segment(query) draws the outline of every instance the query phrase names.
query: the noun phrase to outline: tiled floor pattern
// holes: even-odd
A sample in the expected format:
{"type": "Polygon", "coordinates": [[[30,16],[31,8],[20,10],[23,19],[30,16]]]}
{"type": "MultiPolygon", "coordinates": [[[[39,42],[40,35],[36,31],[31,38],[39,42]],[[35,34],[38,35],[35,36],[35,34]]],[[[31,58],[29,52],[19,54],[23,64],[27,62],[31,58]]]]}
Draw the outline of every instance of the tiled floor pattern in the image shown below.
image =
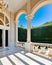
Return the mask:
{"type": "MultiPolygon", "coordinates": [[[[35,54],[36,53],[31,53],[23,50],[19,48],[18,48],[14,50],[13,49],[13,53],[12,50],[10,51],[4,51],[9,53],[7,56],[5,53],[2,57],[2,55],[0,55],[0,65],[52,65],[52,60],[50,60],[35,54]],[[12,52],[10,53],[8,52],[12,52]],[[14,51],[15,51],[15,52],[14,53],[14,51]]],[[[0,54],[2,53],[1,51],[0,54]]]]}

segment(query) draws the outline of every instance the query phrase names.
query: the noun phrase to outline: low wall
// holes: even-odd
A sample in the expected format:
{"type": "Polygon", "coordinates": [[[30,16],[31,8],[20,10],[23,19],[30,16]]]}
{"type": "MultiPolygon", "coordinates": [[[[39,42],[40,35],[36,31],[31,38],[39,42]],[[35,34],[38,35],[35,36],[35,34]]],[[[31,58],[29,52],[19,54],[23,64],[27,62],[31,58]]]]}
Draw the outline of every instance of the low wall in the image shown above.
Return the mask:
{"type": "Polygon", "coordinates": [[[46,46],[52,48],[52,44],[46,43],[31,43],[31,45],[42,46],[46,46]]]}

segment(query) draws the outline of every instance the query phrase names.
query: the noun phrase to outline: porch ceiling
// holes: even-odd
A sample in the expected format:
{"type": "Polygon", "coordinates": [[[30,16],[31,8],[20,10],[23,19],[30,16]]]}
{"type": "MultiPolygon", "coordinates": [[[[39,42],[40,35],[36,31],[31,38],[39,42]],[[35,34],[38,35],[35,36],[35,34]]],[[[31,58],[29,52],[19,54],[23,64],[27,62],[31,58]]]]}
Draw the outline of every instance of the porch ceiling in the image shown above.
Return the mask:
{"type": "Polygon", "coordinates": [[[4,1],[8,2],[8,7],[10,11],[15,12],[15,11],[20,9],[26,2],[28,0],[6,0],[4,1]]]}

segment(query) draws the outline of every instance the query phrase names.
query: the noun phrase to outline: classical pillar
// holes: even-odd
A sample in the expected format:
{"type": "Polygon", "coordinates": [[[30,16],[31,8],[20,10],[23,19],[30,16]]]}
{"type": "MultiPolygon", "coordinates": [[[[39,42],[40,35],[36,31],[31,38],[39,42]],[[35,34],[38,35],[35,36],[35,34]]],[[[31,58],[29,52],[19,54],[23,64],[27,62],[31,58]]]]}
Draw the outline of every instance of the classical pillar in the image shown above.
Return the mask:
{"type": "Polygon", "coordinates": [[[16,42],[18,42],[18,23],[17,21],[16,28],[16,42]]]}
{"type": "Polygon", "coordinates": [[[31,51],[31,24],[30,19],[31,21],[31,16],[29,15],[25,18],[27,18],[27,42],[25,44],[25,50],[30,51],[31,51]]]}
{"type": "Polygon", "coordinates": [[[14,13],[11,13],[10,16],[10,22],[11,20],[10,25],[10,40],[11,44],[10,42],[10,47],[14,47],[15,45],[15,33],[14,35],[15,31],[14,26],[15,25],[14,20],[14,13]]]}
{"type": "Polygon", "coordinates": [[[9,24],[8,35],[8,47],[10,47],[10,17],[9,19],[9,24]]]}
{"type": "Polygon", "coordinates": [[[31,16],[29,14],[27,17],[27,42],[30,43],[31,41],[31,24],[30,19],[31,21],[31,16]]]}
{"type": "Polygon", "coordinates": [[[25,50],[30,51],[31,51],[31,24],[30,19],[31,21],[31,16],[30,12],[31,12],[30,4],[30,0],[27,0],[27,18],[26,16],[27,20],[27,42],[25,44],[25,50]]]}
{"type": "Polygon", "coordinates": [[[3,48],[5,48],[5,30],[3,28],[3,48]]]}
{"type": "Polygon", "coordinates": [[[31,41],[31,23],[30,22],[31,18],[30,13],[31,9],[30,4],[30,0],[27,0],[27,42],[30,43],[31,41]]]}
{"type": "Polygon", "coordinates": [[[16,45],[17,47],[18,39],[18,22],[16,22],[16,45]]]}
{"type": "Polygon", "coordinates": [[[5,48],[5,20],[6,22],[5,18],[5,14],[4,17],[4,24],[3,35],[3,48],[5,48]]]}

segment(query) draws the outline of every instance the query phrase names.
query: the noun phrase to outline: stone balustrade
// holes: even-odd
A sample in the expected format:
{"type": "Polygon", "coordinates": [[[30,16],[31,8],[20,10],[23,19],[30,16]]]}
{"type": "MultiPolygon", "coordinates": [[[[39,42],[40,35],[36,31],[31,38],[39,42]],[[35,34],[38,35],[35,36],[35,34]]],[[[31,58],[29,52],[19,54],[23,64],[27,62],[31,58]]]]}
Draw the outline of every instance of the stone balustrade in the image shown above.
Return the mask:
{"type": "Polygon", "coordinates": [[[24,46],[25,44],[24,43],[26,42],[17,42],[17,46],[22,48],[26,47],[24,46]]]}
{"type": "Polygon", "coordinates": [[[44,47],[48,46],[46,47],[51,48],[52,48],[52,44],[46,43],[32,43],[31,45],[39,46],[44,47]]]}

